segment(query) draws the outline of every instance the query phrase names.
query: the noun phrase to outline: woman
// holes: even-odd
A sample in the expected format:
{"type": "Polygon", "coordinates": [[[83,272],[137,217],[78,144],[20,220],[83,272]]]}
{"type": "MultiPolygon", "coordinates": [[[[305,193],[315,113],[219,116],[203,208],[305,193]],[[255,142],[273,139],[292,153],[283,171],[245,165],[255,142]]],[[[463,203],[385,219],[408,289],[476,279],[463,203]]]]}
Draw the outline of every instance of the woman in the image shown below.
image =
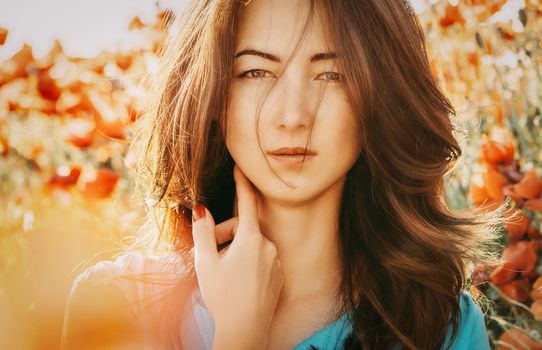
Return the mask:
{"type": "Polygon", "coordinates": [[[146,116],[141,119],[133,146],[140,156],[137,176],[149,200],[149,220],[137,245],[144,251],[163,252],[159,255],[131,252],[88,269],[75,281],[67,308],[63,347],[105,343],[131,347],[200,349],[397,349],[489,349],[482,313],[468,293],[470,267],[476,263],[491,264],[500,262],[487,248],[498,236],[496,229],[503,217],[506,203],[493,212],[476,214],[452,211],[444,200],[443,179],[461,153],[449,115],[455,112],[431,75],[422,30],[409,4],[398,0],[334,1],[314,0],[193,1],[182,17],[180,31],[168,41],[146,116]],[[106,330],[99,321],[87,323],[107,316],[106,330]]]}

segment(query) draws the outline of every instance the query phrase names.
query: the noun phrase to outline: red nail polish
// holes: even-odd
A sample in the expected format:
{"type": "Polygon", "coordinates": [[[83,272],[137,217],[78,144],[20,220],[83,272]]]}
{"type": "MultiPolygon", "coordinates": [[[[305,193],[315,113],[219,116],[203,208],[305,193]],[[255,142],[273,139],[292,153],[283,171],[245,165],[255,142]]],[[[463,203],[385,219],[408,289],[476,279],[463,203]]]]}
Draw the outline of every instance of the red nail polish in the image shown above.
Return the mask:
{"type": "Polygon", "coordinates": [[[192,213],[192,221],[194,222],[204,217],[205,215],[205,208],[202,204],[198,204],[193,208],[192,213]]]}

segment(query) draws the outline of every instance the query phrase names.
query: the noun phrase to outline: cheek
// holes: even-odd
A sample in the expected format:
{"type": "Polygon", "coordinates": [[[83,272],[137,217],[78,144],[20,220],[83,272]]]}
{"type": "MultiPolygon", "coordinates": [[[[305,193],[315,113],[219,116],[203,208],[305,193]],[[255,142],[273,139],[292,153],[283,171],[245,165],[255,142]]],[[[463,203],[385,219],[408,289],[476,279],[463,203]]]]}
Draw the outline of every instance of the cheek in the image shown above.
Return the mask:
{"type": "Polygon", "coordinates": [[[353,111],[348,103],[341,94],[337,94],[334,99],[330,99],[325,111],[321,116],[325,116],[322,122],[321,129],[325,131],[324,136],[325,140],[324,142],[325,146],[333,148],[336,153],[345,155],[358,154],[361,147],[361,132],[359,124],[359,117],[353,111]]]}
{"type": "MultiPolygon", "coordinates": [[[[350,147],[354,153],[358,154],[360,152],[362,144],[361,135],[361,131],[358,123],[356,120],[346,123],[346,127],[344,131],[345,139],[351,146],[350,147]]],[[[351,115],[353,119],[356,116],[351,115]]]]}
{"type": "Polygon", "coordinates": [[[240,99],[231,99],[226,116],[226,138],[225,142],[228,150],[236,162],[242,162],[242,158],[248,158],[252,157],[251,150],[256,149],[260,150],[257,146],[257,139],[255,133],[255,122],[252,110],[246,104],[242,103],[240,99]]]}
{"type": "Polygon", "coordinates": [[[344,124],[345,128],[340,129],[338,134],[336,135],[334,151],[337,156],[341,159],[340,163],[349,168],[356,160],[359,156],[361,149],[361,141],[360,136],[355,127],[355,124],[350,123],[344,124]]]}
{"type": "Polygon", "coordinates": [[[228,109],[226,116],[226,142],[229,147],[233,146],[239,141],[244,139],[244,135],[243,125],[245,125],[247,121],[246,118],[242,118],[247,114],[246,108],[244,108],[239,98],[235,97],[238,94],[234,94],[234,97],[230,98],[229,102],[228,109]]]}
{"type": "MultiPolygon", "coordinates": [[[[256,124],[257,120],[258,106],[261,101],[261,96],[260,91],[262,87],[255,87],[248,84],[232,83],[230,87],[230,98],[228,104],[228,110],[226,116],[227,143],[242,145],[245,147],[257,147],[258,141],[256,133],[256,124]]],[[[265,121],[263,111],[260,111],[258,124],[260,135],[260,143],[265,144],[265,121]]]]}

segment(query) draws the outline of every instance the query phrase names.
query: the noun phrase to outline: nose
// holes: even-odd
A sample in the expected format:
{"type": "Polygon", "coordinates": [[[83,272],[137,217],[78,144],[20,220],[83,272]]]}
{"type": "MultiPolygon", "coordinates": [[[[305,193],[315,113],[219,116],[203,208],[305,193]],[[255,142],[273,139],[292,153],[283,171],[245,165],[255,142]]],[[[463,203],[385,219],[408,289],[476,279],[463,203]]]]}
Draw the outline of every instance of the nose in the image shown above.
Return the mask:
{"type": "Polygon", "coordinates": [[[273,119],[275,125],[282,130],[291,131],[310,129],[314,121],[316,108],[314,94],[315,94],[314,87],[311,87],[310,80],[305,81],[306,78],[292,74],[284,74],[275,87],[277,97],[273,99],[275,105],[273,119]]]}

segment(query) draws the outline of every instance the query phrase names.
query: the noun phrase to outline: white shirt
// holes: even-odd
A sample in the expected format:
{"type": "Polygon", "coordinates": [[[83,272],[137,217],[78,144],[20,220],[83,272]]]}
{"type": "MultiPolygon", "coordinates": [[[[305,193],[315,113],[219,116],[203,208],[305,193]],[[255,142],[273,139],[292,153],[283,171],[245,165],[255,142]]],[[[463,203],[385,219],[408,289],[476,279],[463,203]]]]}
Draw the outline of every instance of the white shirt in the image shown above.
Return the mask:
{"type": "MultiPolygon", "coordinates": [[[[76,277],[71,290],[67,306],[71,297],[83,285],[91,287],[93,283],[113,284],[119,287],[137,317],[143,333],[144,342],[143,349],[166,349],[167,347],[160,337],[160,320],[164,310],[170,307],[168,297],[175,297],[171,292],[182,276],[185,268],[180,254],[173,252],[163,256],[155,257],[138,252],[132,251],[124,253],[113,260],[102,261],[86,269],[76,277]]],[[[180,331],[180,338],[184,349],[197,350],[204,350],[211,349],[214,335],[214,324],[212,316],[205,307],[200,291],[197,288],[191,292],[187,312],[180,331]]]]}

